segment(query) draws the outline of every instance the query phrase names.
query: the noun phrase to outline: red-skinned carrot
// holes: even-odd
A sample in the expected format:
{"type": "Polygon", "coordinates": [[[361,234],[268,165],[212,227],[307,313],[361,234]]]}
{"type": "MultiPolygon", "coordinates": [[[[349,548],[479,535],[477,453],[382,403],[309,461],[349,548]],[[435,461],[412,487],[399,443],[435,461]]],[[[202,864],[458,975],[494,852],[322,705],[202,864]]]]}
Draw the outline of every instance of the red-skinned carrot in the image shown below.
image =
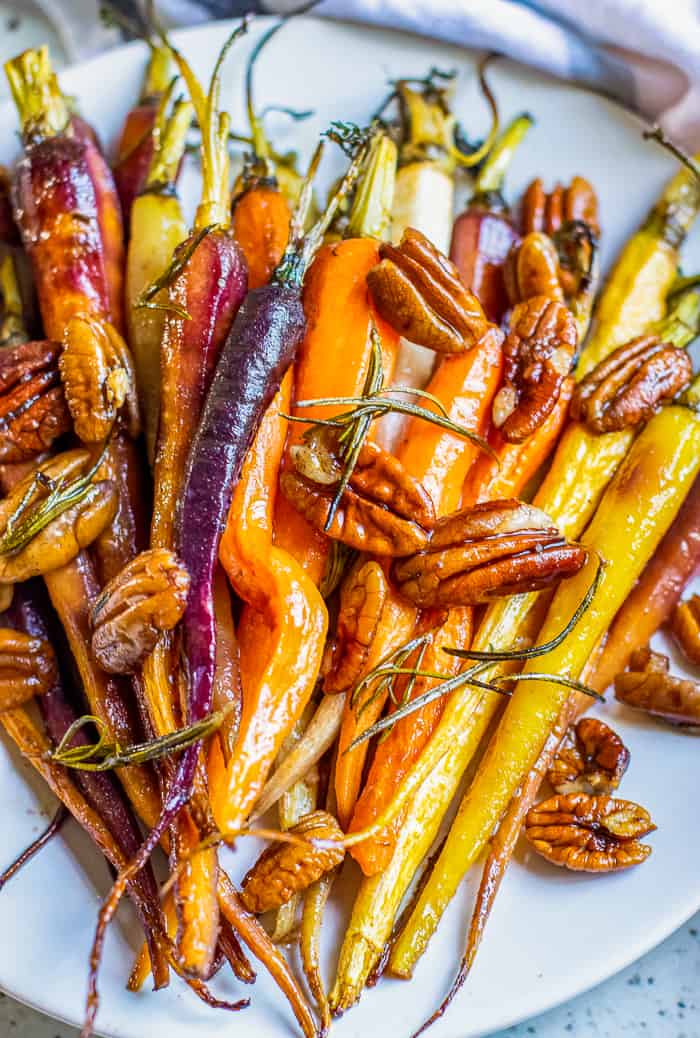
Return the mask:
{"type": "Polygon", "coordinates": [[[46,47],[26,52],[5,65],[22,126],[24,154],[15,171],[14,186],[15,213],[25,247],[32,263],[46,336],[60,341],[70,317],[85,311],[121,326],[121,271],[119,267],[119,241],[120,219],[113,203],[116,199],[108,168],[88,134],[75,132],[67,107],[50,66],[46,47]],[[110,211],[100,212],[106,204],[110,211]],[[103,241],[104,230],[110,231],[103,241]]]}
{"type": "Polygon", "coordinates": [[[694,485],[665,536],[611,625],[601,656],[593,670],[590,685],[602,693],[626,667],[633,652],[646,645],[656,631],[668,620],[686,585],[700,565],[700,479],[694,485]]]}
{"type": "Polygon", "coordinates": [[[465,209],[454,221],[450,251],[450,257],[457,267],[464,285],[476,295],[490,320],[500,322],[508,306],[502,268],[507,255],[518,236],[502,193],[503,180],[508,166],[517,147],[533,123],[532,116],[524,114],[517,116],[497,139],[475,181],[474,192],[465,209]]]}
{"type": "Polygon", "coordinates": [[[153,45],[151,51],[141,93],[137,104],[127,114],[118,143],[113,171],[127,234],[130,227],[133,203],[145,186],[153,155],[153,130],[162,98],[168,88],[172,70],[172,65],[169,48],[164,45],[153,45]]]}
{"type": "MultiPolygon", "coordinates": [[[[73,780],[114,838],[126,862],[137,851],[141,840],[140,829],[113,776],[107,773],[76,771],[73,780]]],[[[158,890],[150,864],[132,882],[130,890],[145,928],[156,988],[166,985],[168,981],[168,965],[159,945],[158,934],[163,928],[158,890]]],[[[50,622],[49,608],[39,582],[17,587],[10,612],[6,615],[12,626],[57,645],[60,641],[55,625],[50,622]]],[[[68,700],[62,677],[59,673],[52,687],[37,701],[48,733],[54,745],[59,745],[78,716],[68,700]]],[[[76,731],[71,743],[72,747],[88,741],[83,731],[76,731]]]]}

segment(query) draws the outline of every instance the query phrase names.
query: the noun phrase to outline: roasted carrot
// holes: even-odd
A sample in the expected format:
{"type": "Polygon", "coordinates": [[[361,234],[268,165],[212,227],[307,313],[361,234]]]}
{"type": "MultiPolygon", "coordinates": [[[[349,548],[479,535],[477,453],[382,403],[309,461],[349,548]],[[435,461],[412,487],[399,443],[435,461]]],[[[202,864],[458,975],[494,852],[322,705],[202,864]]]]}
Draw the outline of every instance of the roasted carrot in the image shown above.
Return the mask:
{"type": "Polygon", "coordinates": [[[626,667],[633,652],[647,644],[655,632],[668,620],[688,581],[697,570],[700,560],[700,481],[696,481],[677,516],[611,625],[599,660],[593,670],[589,683],[597,690],[603,692],[626,667]]]}
{"type": "MultiPolygon", "coordinates": [[[[502,333],[493,325],[476,348],[465,353],[441,358],[437,370],[426,388],[447,409],[450,419],[481,436],[487,428],[492,400],[500,385],[502,373],[502,333]]],[[[448,515],[459,507],[464,481],[472,465],[483,452],[478,445],[437,427],[427,426],[415,418],[409,420],[397,454],[407,471],[421,482],[432,498],[438,515],[448,515]]],[[[428,401],[425,406],[429,409],[435,406],[428,401]]]]}
{"type": "MultiPolygon", "coordinates": [[[[438,722],[445,704],[443,699],[434,701],[415,713],[398,721],[383,740],[378,743],[363,790],[355,806],[350,827],[350,832],[362,829],[371,824],[390,801],[396,788],[419,755],[438,722]]],[[[473,610],[469,607],[451,610],[447,619],[434,633],[424,652],[417,650],[407,663],[408,667],[418,665],[421,670],[443,674],[447,678],[459,670],[459,660],[444,656],[443,646],[469,648],[472,632],[473,610]]],[[[366,876],[372,876],[383,870],[389,863],[403,819],[400,814],[382,833],[352,848],[352,854],[366,876]]],[[[410,696],[415,698],[437,683],[437,678],[419,678],[413,684],[410,696]]],[[[404,689],[408,682],[397,683],[397,698],[399,702],[405,701],[404,689]]]]}
{"type": "Polygon", "coordinates": [[[6,64],[6,70],[21,121],[25,150],[15,173],[14,190],[15,213],[25,247],[32,263],[46,336],[59,341],[72,315],[86,311],[121,328],[122,315],[120,253],[120,219],[112,177],[89,133],[76,134],[66,104],[51,69],[46,47],[24,53],[6,64]]]}
{"type": "MultiPolygon", "coordinates": [[[[295,362],[294,400],[308,400],[332,396],[356,396],[362,389],[370,362],[371,348],[370,331],[373,324],[378,328],[382,344],[382,360],[386,382],[390,381],[399,337],[374,311],[366,286],[366,274],[379,261],[378,242],[375,237],[364,237],[369,233],[379,236],[386,232],[388,217],[384,201],[393,183],[396,160],[396,149],[386,136],[379,135],[372,149],[366,172],[359,186],[348,225],[346,240],[322,246],[310,268],[305,283],[303,297],[307,328],[295,362]],[[343,313],[343,321],[338,321],[338,313],[343,313]]],[[[314,529],[281,494],[277,503],[274,527],[276,544],[294,557],[316,584],[320,584],[326,567],[330,541],[314,529]]],[[[310,420],[328,417],[342,409],[326,406],[291,410],[294,416],[310,420]]],[[[286,465],[290,448],[299,443],[307,426],[303,423],[294,423],[289,430],[286,465]]]]}
{"type": "Polygon", "coordinates": [[[136,105],[127,114],[119,139],[113,169],[114,176],[120,200],[127,236],[130,228],[133,205],[146,183],[153,156],[154,146],[153,130],[156,122],[161,101],[168,88],[172,73],[172,65],[169,48],[164,45],[152,46],[140,96],[136,105]]]}
{"type": "Polygon", "coordinates": [[[150,163],[146,171],[143,191],[135,196],[131,210],[132,235],[128,245],[125,288],[128,339],[136,370],[138,392],[144,419],[147,452],[150,464],[154,464],[159,415],[161,346],[166,312],[158,306],[164,301],[160,296],[153,301],[158,308],[139,306],[141,296],[171,263],[174,251],[187,236],[187,227],[176,189],[176,179],[193,110],[191,103],[179,100],[168,117],[162,108],[153,127],[150,163]]]}
{"type": "Polygon", "coordinates": [[[516,117],[496,140],[474,183],[474,191],[465,209],[454,221],[449,255],[457,267],[464,285],[476,295],[490,320],[500,322],[509,305],[503,275],[503,265],[512,245],[519,239],[502,192],[505,173],[515,151],[534,122],[531,116],[524,114],[516,117]]]}
{"type": "MultiPolygon", "coordinates": [[[[291,370],[285,377],[281,389],[262,420],[252,446],[247,455],[229,513],[220,548],[220,557],[235,590],[248,603],[239,622],[240,655],[243,699],[239,736],[231,758],[232,777],[242,802],[235,807],[242,820],[247,817],[261,791],[269,769],[291,727],[298,718],[317,676],[327,628],[327,611],[318,591],[291,556],[272,543],[272,525],[277,493],[277,476],[288,427],[282,413],[288,410],[292,379],[291,370]]],[[[222,776],[211,774],[211,787],[215,797],[222,776]]]]}
{"type": "Polygon", "coordinates": [[[256,114],[253,93],[253,74],[256,61],[262,49],[285,22],[278,22],[263,34],[251,53],[246,74],[246,93],[248,118],[250,126],[252,150],[245,158],[243,173],[235,188],[232,219],[233,233],[243,251],[248,266],[249,288],[254,289],[266,284],[280,261],[288,243],[291,215],[289,201],[280,189],[276,174],[276,165],[264,130],[262,118],[256,114]]]}
{"type": "MultiPolygon", "coordinates": [[[[346,704],[338,740],[338,752],[334,778],[338,818],[342,827],[347,828],[351,820],[360,790],[364,765],[367,757],[368,743],[364,742],[349,750],[351,743],[380,717],[389,691],[385,685],[382,689],[378,680],[371,684],[355,702],[349,694],[346,704]]],[[[368,673],[395,650],[408,641],[415,626],[417,612],[388,588],[387,600],[361,677],[368,673]]]]}
{"type": "Polygon", "coordinates": [[[462,507],[467,507],[484,501],[518,497],[545,462],[555,445],[568,417],[568,409],[574,386],[574,379],[567,379],[563,384],[560,395],[553,409],[545,420],[522,444],[512,444],[506,441],[497,429],[491,428],[488,437],[489,445],[495,453],[495,457],[480,451],[466,476],[462,496],[462,507]]]}

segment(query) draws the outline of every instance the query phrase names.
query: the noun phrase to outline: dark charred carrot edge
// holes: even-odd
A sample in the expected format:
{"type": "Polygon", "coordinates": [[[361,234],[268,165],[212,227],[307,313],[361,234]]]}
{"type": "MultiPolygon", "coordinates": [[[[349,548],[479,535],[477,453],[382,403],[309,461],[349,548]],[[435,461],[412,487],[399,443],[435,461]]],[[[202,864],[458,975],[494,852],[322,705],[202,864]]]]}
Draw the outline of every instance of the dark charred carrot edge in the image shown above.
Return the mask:
{"type": "Polygon", "coordinates": [[[127,236],[129,230],[131,211],[134,201],[144,188],[153,154],[153,131],[161,101],[169,85],[172,66],[169,48],[162,45],[152,47],[141,94],[137,103],[127,114],[121,133],[113,166],[113,174],[120,200],[127,236]]]}
{"type": "MultiPolygon", "coordinates": [[[[141,833],[135,818],[114,776],[109,773],[76,773],[74,779],[88,802],[102,819],[127,860],[136,853],[141,842],[141,833]]],[[[131,884],[130,892],[145,931],[152,963],[155,989],[166,986],[168,982],[168,966],[162,950],[159,936],[164,930],[158,887],[150,863],[131,884]]],[[[53,622],[47,597],[40,581],[33,581],[16,587],[11,608],[2,621],[28,634],[48,640],[56,647],[64,646],[64,652],[68,652],[58,623],[53,622]]],[[[60,674],[55,683],[40,700],[39,707],[49,736],[54,743],[58,744],[79,715],[69,700],[63,680],[60,674]]],[[[76,735],[74,742],[87,741],[87,736],[81,732],[76,735]]],[[[119,862],[111,862],[114,867],[119,867],[119,862]]]]}
{"type": "Polygon", "coordinates": [[[466,208],[455,220],[449,256],[457,266],[464,285],[474,293],[481,303],[488,318],[499,324],[508,306],[502,270],[505,259],[518,237],[502,194],[503,181],[507,167],[518,145],[534,121],[531,116],[524,114],[514,119],[495,143],[476,180],[474,192],[466,208]]]}

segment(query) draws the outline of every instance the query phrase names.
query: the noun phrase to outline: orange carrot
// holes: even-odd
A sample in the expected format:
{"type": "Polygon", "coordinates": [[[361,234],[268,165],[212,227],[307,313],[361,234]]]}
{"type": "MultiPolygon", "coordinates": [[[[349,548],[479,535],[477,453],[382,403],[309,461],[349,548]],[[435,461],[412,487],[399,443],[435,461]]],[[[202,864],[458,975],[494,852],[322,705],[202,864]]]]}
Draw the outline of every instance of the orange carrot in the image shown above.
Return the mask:
{"type": "Polygon", "coordinates": [[[541,425],[523,443],[513,444],[506,442],[498,430],[492,427],[487,440],[497,455],[497,460],[483,452],[477,458],[467,474],[462,495],[462,507],[469,507],[480,502],[518,496],[543,464],[554,447],[568,415],[568,409],[574,385],[574,379],[567,379],[563,384],[560,396],[552,411],[541,425]]]}
{"type": "MultiPolygon", "coordinates": [[[[306,336],[298,353],[295,368],[294,396],[297,401],[337,396],[357,396],[362,390],[371,354],[370,330],[374,321],[381,337],[385,383],[390,381],[399,337],[373,310],[366,286],[366,273],[379,262],[378,241],[368,238],[353,238],[323,246],[311,266],[304,288],[304,304],[307,321],[306,336]]],[[[325,569],[330,543],[327,537],[313,529],[285,498],[280,495],[275,510],[275,543],[295,558],[314,582],[319,585],[325,569]]],[[[325,406],[294,410],[293,413],[310,420],[329,417],[343,409],[325,406]]],[[[306,424],[294,423],[289,430],[286,458],[289,458],[289,447],[300,442],[306,424]]]]}
{"type": "MultiPolygon", "coordinates": [[[[494,325],[476,348],[465,353],[443,358],[426,388],[432,394],[439,399],[448,412],[450,419],[475,433],[483,435],[487,429],[492,400],[500,385],[502,374],[502,334],[494,325]]],[[[404,439],[396,452],[409,473],[420,481],[433,499],[438,515],[447,515],[459,508],[463,482],[469,469],[482,452],[478,446],[457,435],[414,418],[407,423],[404,439]]],[[[435,409],[427,400],[424,406],[435,409]]]]}
{"type": "MultiPolygon", "coordinates": [[[[358,703],[353,703],[348,695],[339,735],[338,750],[335,772],[335,788],[338,818],[342,827],[347,828],[352,816],[360,789],[362,776],[369,745],[367,740],[351,750],[347,749],[353,740],[378,720],[386,701],[387,692],[377,695],[373,684],[363,692],[358,703]]],[[[375,635],[364,670],[366,674],[410,638],[416,622],[417,612],[389,589],[379,627],[375,635]]]]}
{"type": "Polygon", "coordinates": [[[290,222],[290,206],[278,187],[261,184],[254,184],[234,201],[232,224],[234,236],[244,253],[248,269],[248,288],[252,290],[268,283],[272,274],[282,257],[288,241],[290,222]]]}
{"type": "Polygon", "coordinates": [[[219,752],[209,755],[210,795],[215,818],[221,830],[230,831],[240,826],[250,814],[284,738],[299,717],[313,689],[319,669],[327,630],[327,611],[321,595],[294,559],[286,552],[272,544],[272,527],[279,466],[288,425],[280,412],[288,412],[292,375],[288,372],[277,395],[263,419],[248,455],[232,502],[220,548],[220,559],[234,588],[247,604],[241,616],[238,632],[243,699],[238,737],[227,763],[219,752]]]}
{"type": "MultiPolygon", "coordinates": [[[[444,698],[439,698],[395,724],[386,738],[378,743],[364,789],[355,806],[350,829],[356,831],[370,825],[382,812],[389,802],[395,790],[420,754],[438,722],[445,705],[444,698]]],[[[459,660],[442,652],[443,646],[467,648],[471,642],[473,609],[469,608],[452,609],[445,623],[434,633],[420,661],[420,669],[444,674],[446,678],[459,671],[459,660]]],[[[383,870],[390,860],[403,819],[401,814],[381,834],[354,847],[351,852],[366,875],[371,876],[383,870]]],[[[410,698],[415,698],[437,684],[437,679],[419,678],[414,683],[410,698]]],[[[407,682],[397,682],[397,701],[402,702],[401,689],[407,682]]],[[[418,650],[406,665],[415,666],[418,662],[418,650]]]]}

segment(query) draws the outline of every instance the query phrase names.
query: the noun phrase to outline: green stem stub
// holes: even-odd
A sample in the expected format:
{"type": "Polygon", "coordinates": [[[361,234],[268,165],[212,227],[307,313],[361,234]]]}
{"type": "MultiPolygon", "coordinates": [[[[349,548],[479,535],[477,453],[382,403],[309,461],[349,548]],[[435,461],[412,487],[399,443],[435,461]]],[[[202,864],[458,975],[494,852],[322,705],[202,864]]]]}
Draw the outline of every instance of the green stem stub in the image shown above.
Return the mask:
{"type": "Polygon", "coordinates": [[[508,209],[501,193],[506,172],[518,147],[534,123],[534,116],[524,113],[514,118],[495,142],[481,168],[475,181],[474,193],[470,202],[470,207],[481,204],[490,209],[508,209]]]}
{"type": "Polygon", "coordinates": [[[51,65],[48,47],[44,46],[34,49],[30,49],[5,63],[5,70],[15,104],[18,110],[24,142],[28,143],[60,135],[66,131],[70,117],[69,109],[51,65]]]}
{"type": "Polygon", "coordinates": [[[28,335],[24,320],[24,308],[16,273],[15,262],[12,256],[9,252],[0,261],[0,348],[6,348],[18,345],[28,340],[28,335]]]}
{"type": "Polygon", "coordinates": [[[158,100],[167,90],[171,81],[173,73],[173,66],[170,48],[162,44],[152,47],[140,98],[140,104],[148,104],[158,100]]]}
{"type": "Polygon", "coordinates": [[[171,85],[163,95],[153,130],[153,153],[143,193],[169,194],[173,192],[186,144],[187,134],[191,124],[194,109],[192,103],[181,99],[177,99],[169,116],[167,108],[172,89],[171,85]]]}

